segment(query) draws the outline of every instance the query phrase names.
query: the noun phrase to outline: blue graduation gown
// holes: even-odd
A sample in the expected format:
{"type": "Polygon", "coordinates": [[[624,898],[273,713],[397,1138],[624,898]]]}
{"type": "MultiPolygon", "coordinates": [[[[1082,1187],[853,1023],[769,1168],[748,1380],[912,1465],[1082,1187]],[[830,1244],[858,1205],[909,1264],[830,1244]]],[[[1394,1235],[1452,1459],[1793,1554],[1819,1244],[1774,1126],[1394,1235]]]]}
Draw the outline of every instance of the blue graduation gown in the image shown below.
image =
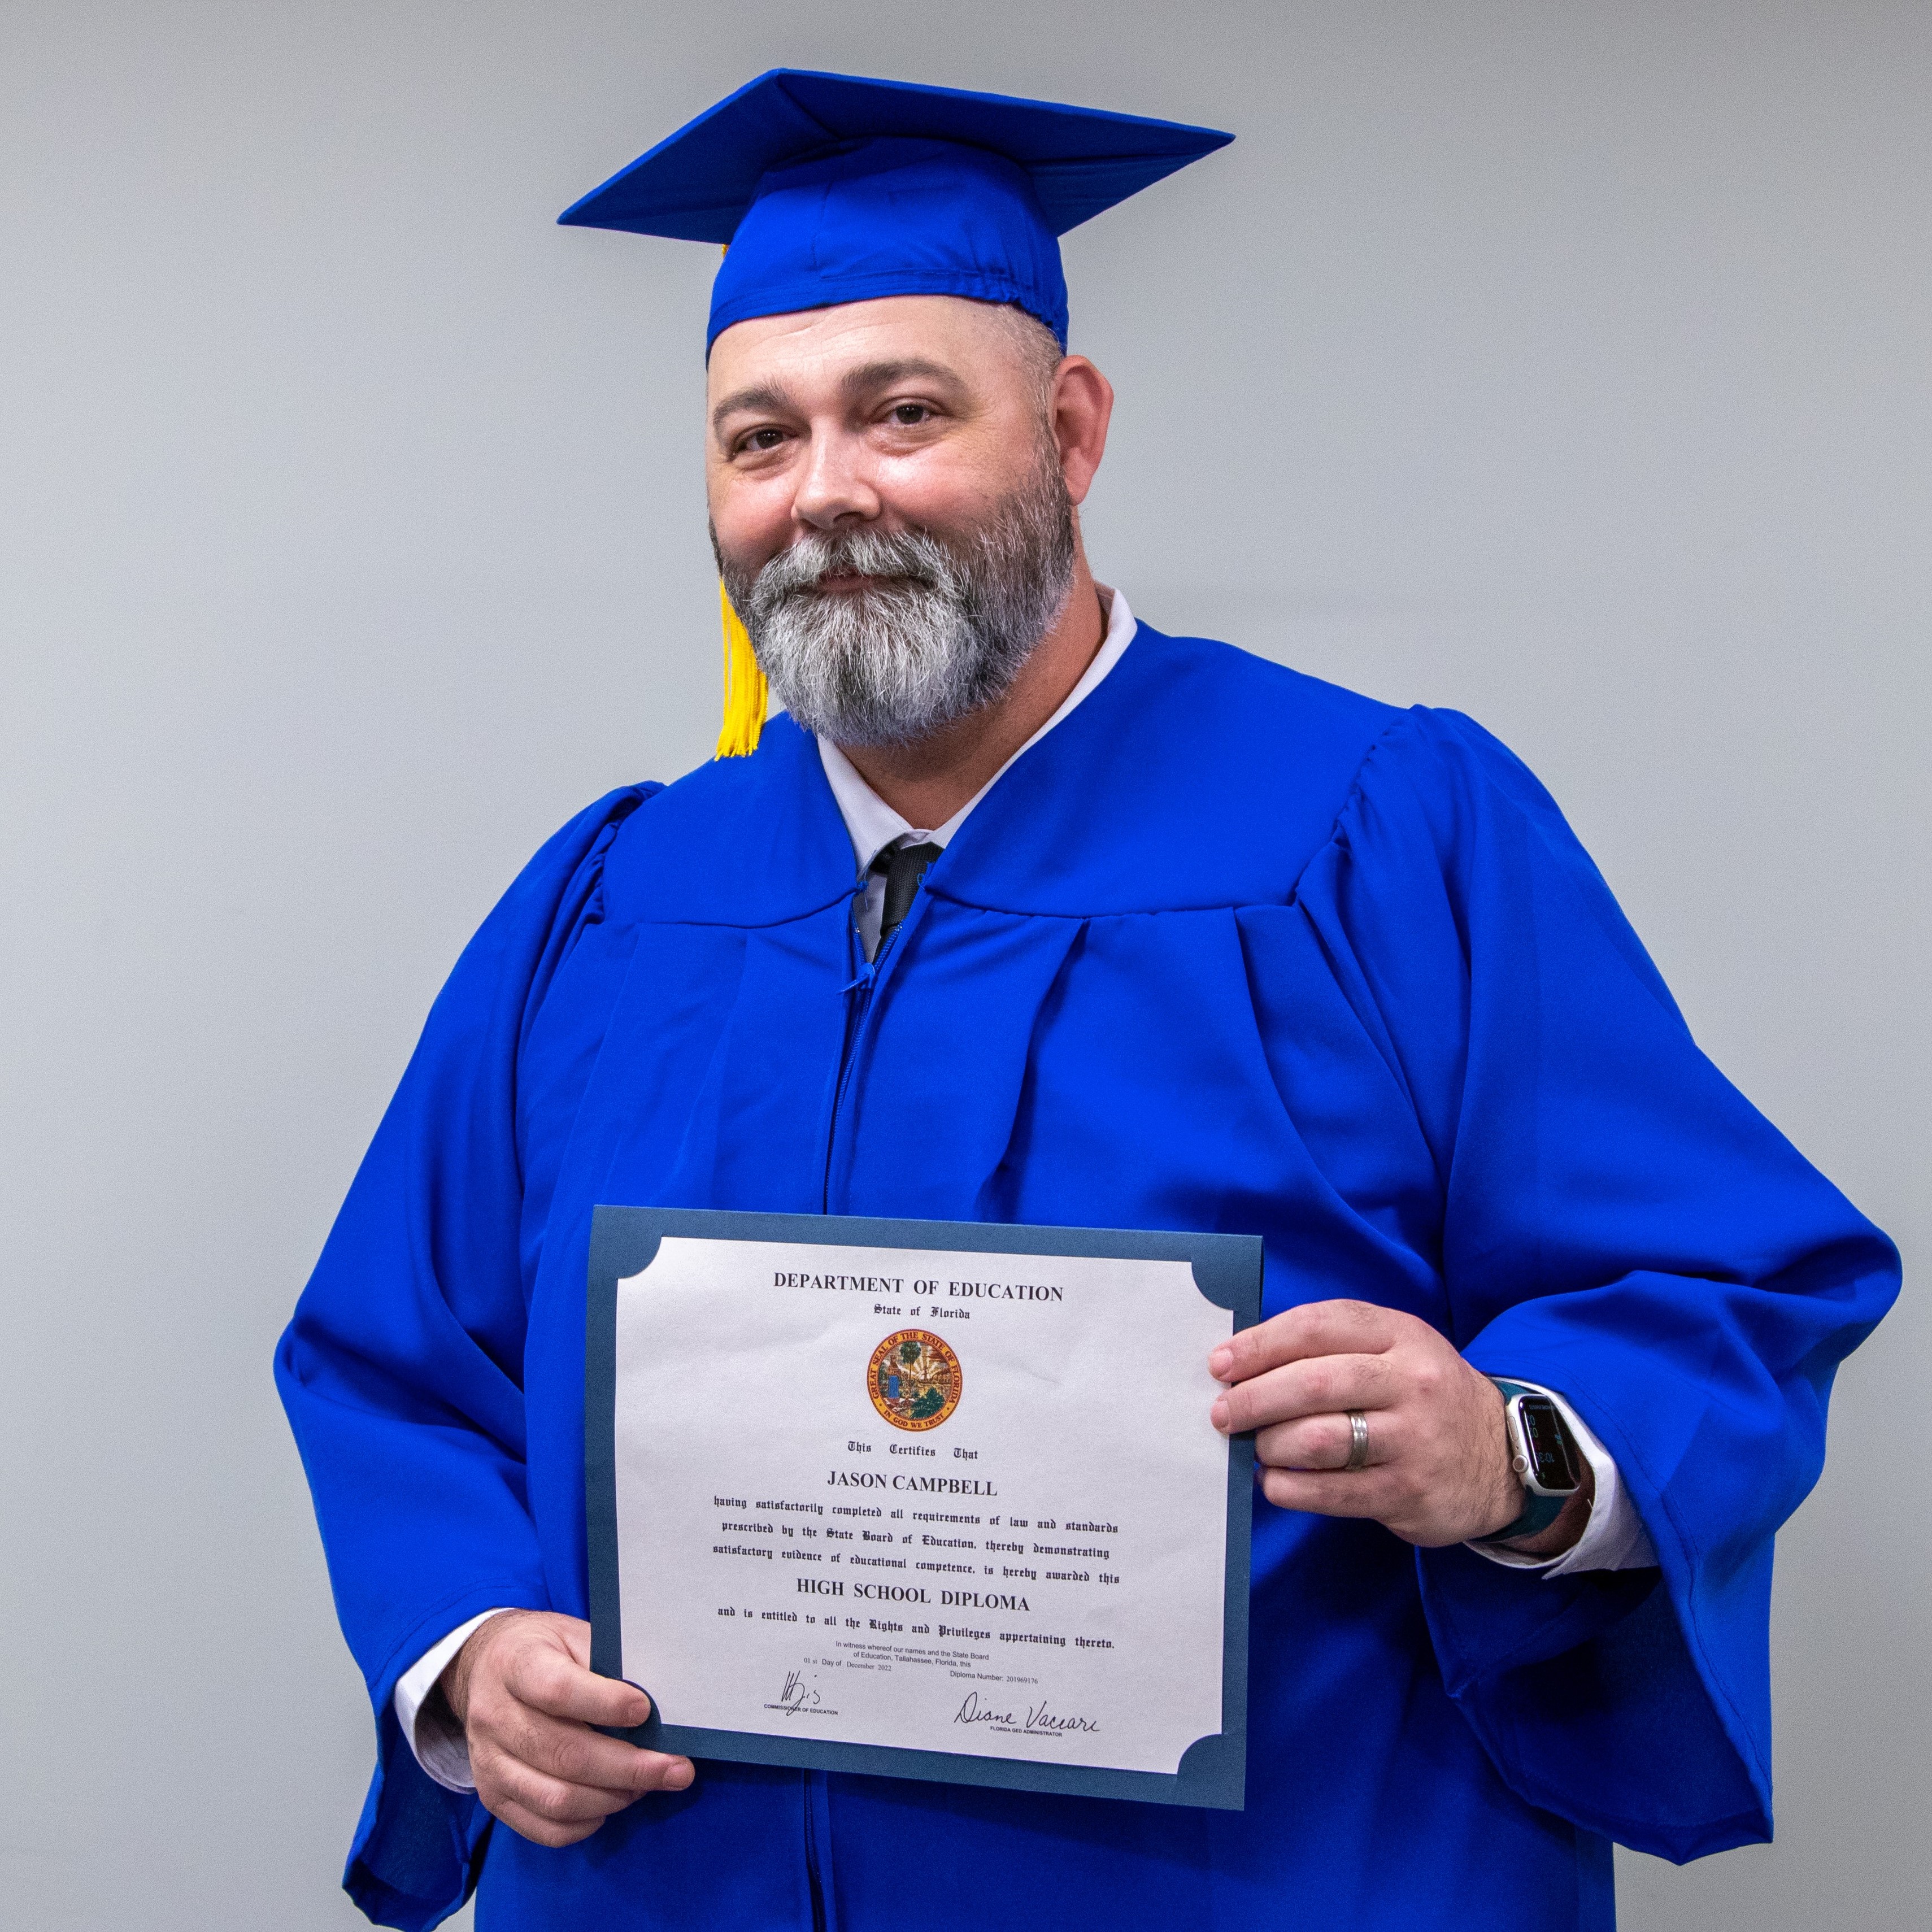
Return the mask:
{"type": "Polygon", "coordinates": [[[445,988],[280,1346],[277,1372],[313,1488],[341,1619],[374,1700],[380,1759],[346,1882],[372,1917],[409,1928],[435,1924],[479,1873],[482,1932],[569,1928],[1590,1928],[1612,1924],[1611,1839],[1681,1860],[1769,1834],[1768,1618],[1774,1532],[1816,1478],[1832,1373],[1896,1292],[1896,1253],[1706,1060],[1598,874],[1531,773],[1466,717],[1387,707],[1214,643],[1142,630],[1111,677],[1005,775],[940,858],[869,984],[851,933],[854,856],[812,740],[780,718],[756,755],[604,798],[544,845],[482,927],[445,988]],[[1544,1582],[1456,1549],[1417,1552],[1376,1526],[1255,1508],[1250,1774],[1245,1812],[1222,1814],[706,1762],[688,1794],[642,1802],[570,1850],[531,1846],[420,1772],[391,1711],[398,1676],[455,1624],[498,1604],[585,1612],[581,1399],[587,1228],[596,1202],[1260,1233],[1268,1310],[1343,1295],[1406,1310],[1437,1325],[1478,1366],[1561,1389],[1618,1459],[1661,1568],[1544,1582]]]}

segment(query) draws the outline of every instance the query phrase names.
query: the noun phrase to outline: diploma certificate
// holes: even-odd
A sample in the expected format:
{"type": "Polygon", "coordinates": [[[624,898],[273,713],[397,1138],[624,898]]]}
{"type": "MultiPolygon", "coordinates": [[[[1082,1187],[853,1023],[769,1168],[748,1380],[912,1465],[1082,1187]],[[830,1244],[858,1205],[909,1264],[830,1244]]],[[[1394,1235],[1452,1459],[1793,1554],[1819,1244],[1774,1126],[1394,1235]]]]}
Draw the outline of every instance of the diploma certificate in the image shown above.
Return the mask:
{"type": "Polygon", "coordinates": [[[1243,1804],[1251,1445],[1213,1429],[1209,1352],[1258,1316],[1262,1243],[1242,1237],[598,1207],[590,1266],[586,1390],[586,1517],[596,1670],[644,1688],[655,1708],[635,1741],[692,1756],[1235,1808],[1243,1804]]]}

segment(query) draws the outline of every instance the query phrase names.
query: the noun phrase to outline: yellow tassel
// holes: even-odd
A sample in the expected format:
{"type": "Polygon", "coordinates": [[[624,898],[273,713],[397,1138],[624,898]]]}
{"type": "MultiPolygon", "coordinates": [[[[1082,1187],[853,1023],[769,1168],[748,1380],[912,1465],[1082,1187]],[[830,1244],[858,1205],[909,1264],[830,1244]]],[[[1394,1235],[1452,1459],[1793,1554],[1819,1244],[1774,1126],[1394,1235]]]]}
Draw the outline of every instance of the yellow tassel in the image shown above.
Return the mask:
{"type": "MultiPolygon", "coordinates": [[[[723,722],[715,754],[718,758],[751,755],[759,744],[768,703],[767,684],[752,649],[746,629],[735,610],[721,578],[719,592],[724,654],[723,722]]],[[[721,248],[721,258],[728,252],[728,245],[721,248]]]]}
{"type": "Polygon", "coordinates": [[[746,629],[736,614],[722,580],[719,586],[724,655],[724,701],[722,726],[715,754],[719,758],[749,755],[758,748],[767,707],[768,692],[766,678],[758,663],[746,629]]]}

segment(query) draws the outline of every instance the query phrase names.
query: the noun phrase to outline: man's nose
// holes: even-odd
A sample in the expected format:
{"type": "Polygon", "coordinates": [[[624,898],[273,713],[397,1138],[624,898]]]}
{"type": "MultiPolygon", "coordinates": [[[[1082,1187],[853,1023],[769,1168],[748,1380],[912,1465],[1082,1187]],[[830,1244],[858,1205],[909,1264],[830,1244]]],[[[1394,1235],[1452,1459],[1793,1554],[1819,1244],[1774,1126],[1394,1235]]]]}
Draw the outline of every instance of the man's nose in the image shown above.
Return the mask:
{"type": "Polygon", "coordinates": [[[863,445],[849,437],[835,434],[830,436],[814,436],[794,497],[793,514],[797,521],[818,530],[829,532],[845,524],[872,521],[879,515],[883,505],[871,478],[863,445]]]}

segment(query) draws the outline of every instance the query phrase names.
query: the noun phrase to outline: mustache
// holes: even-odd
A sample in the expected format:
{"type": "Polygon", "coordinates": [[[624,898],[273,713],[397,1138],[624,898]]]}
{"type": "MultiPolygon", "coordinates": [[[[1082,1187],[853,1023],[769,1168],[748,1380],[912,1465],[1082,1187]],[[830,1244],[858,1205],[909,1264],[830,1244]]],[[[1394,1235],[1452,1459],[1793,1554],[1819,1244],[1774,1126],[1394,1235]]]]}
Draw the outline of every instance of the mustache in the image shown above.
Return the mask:
{"type": "Polygon", "coordinates": [[[928,531],[910,529],[891,532],[866,531],[814,534],[798,541],[767,561],[747,586],[748,601],[761,616],[795,600],[824,596],[818,587],[824,578],[849,576],[875,580],[877,592],[888,594],[908,588],[944,594],[957,590],[962,577],[958,560],[946,543],[928,531]]]}

